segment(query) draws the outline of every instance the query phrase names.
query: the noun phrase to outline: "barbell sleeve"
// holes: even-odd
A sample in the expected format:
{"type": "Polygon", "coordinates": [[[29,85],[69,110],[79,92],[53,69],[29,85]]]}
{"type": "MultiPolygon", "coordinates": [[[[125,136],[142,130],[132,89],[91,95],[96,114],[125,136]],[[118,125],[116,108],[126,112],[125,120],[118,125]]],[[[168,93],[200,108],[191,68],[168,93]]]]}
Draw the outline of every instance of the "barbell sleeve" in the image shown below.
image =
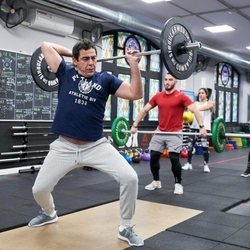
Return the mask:
{"type": "Polygon", "coordinates": [[[112,130],[110,129],[104,129],[103,132],[112,132],[112,130]]]}
{"type": "Polygon", "coordinates": [[[250,134],[246,134],[232,133],[225,133],[225,137],[229,137],[242,138],[250,138],[250,134]]]}
{"type": "Polygon", "coordinates": [[[189,43],[183,46],[186,50],[190,50],[201,49],[202,47],[202,43],[200,42],[196,42],[194,43],[189,43]]]}

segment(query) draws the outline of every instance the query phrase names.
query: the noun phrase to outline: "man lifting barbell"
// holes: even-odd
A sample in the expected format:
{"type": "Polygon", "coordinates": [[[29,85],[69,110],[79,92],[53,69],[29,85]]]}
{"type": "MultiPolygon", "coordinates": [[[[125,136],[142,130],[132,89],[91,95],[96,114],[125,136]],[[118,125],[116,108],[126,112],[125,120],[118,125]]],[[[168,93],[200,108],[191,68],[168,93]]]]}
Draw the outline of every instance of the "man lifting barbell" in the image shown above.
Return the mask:
{"type": "Polygon", "coordinates": [[[44,42],[41,47],[43,58],[50,68],[50,71],[56,75],[59,84],[58,99],[58,104],[52,128],[52,132],[59,135],[59,138],[50,145],[50,150],[39,172],[32,190],[35,199],[42,209],[42,213],[29,222],[29,227],[36,227],[55,222],[58,220],[54,202],[51,193],[54,187],[63,176],[73,169],[83,166],[88,166],[95,168],[112,176],[120,185],[120,208],[121,222],[118,235],[119,239],[126,240],[131,246],[140,246],[144,245],[144,241],[133,231],[131,221],[134,214],[138,190],[138,176],[132,167],[116,149],[103,136],[103,120],[106,102],[111,94],[130,100],[135,100],[141,98],[142,94],[142,87],[141,76],[138,64],[140,59],[133,50],[128,50],[125,56],[130,66],[131,78],[131,82],[127,83],[106,72],[96,72],[96,61],[97,51],[95,45],[90,41],[85,39],[79,42],[74,46],[72,51],[62,46],[52,43],[44,42]],[[68,66],[62,58],[62,56],[73,57],[73,66],[68,66]]]}
{"type": "MultiPolygon", "coordinates": [[[[200,42],[196,42],[191,31],[189,27],[187,27],[181,19],[177,18],[170,18],[165,24],[161,32],[160,43],[161,50],[157,50],[140,52],[139,51],[137,56],[149,56],[155,54],[160,54],[166,68],[176,79],[186,79],[191,76],[195,68],[196,63],[197,59],[197,50],[201,49],[202,45],[200,42]]],[[[31,65],[30,63],[31,74],[37,86],[46,91],[56,91],[58,87],[58,80],[55,74],[50,69],[42,53],[41,52],[41,48],[38,48],[33,54],[31,58],[31,65]]],[[[96,59],[97,62],[107,61],[120,59],[126,57],[126,55],[120,55],[112,57],[96,59]]]]}
{"type": "MultiPolygon", "coordinates": [[[[200,136],[206,136],[206,130],[204,126],[202,117],[196,106],[189,97],[175,88],[177,81],[171,74],[167,73],[165,76],[165,80],[164,85],[165,91],[156,93],[139,113],[134,122],[131,128],[131,133],[136,133],[138,125],[140,122],[152,108],[158,106],[159,110],[159,123],[156,132],[160,131],[179,132],[182,130],[183,118],[183,113],[186,108],[190,111],[193,112],[197,121],[200,126],[200,136]]],[[[179,160],[180,156],[180,152],[182,149],[182,135],[178,134],[166,135],[154,134],[149,144],[150,154],[150,167],[153,177],[153,181],[144,188],[148,190],[152,190],[161,188],[161,183],[159,174],[160,166],[160,157],[166,147],[168,148],[173,173],[175,180],[174,194],[183,194],[183,187],[181,184],[182,179],[181,170],[181,165],[179,160]]]]}

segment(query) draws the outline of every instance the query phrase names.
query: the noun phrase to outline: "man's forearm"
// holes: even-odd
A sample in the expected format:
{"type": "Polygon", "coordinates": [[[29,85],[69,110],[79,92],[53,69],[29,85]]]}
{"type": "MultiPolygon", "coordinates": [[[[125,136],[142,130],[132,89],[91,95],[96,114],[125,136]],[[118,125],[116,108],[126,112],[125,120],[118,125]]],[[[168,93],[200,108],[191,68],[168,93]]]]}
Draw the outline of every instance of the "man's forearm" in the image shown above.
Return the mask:
{"type": "Polygon", "coordinates": [[[133,127],[137,128],[141,120],[146,116],[147,112],[145,110],[141,110],[139,114],[137,116],[135,120],[136,121],[134,121],[132,126],[135,126],[133,127]]]}
{"type": "Polygon", "coordinates": [[[133,63],[130,64],[131,81],[130,81],[132,92],[135,93],[138,98],[136,99],[138,99],[142,98],[143,94],[142,83],[141,77],[141,73],[137,62],[133,63]]]}
{"type": "Polygon", "coordinates": [[[200,125],[204,125],[203,119],[199,111],[200,110],[195,110],[194,113],[194,115],[196,119],[198,124],[200,125]]]}

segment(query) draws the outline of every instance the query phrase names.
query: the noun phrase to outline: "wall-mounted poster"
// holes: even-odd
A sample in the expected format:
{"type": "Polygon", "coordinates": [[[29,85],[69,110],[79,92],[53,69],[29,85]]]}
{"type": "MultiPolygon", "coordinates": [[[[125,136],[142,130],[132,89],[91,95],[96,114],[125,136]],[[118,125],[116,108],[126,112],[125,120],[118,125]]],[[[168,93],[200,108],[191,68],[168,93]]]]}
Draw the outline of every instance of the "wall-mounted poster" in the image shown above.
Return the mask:
{"type": "Polygon", "coordinates": [[[57,107],[57,92],[46,92],[39,88],[35,83],[31,75],[30,68],[30,63],[31,55],[10,51],[0,50],[0,120],[53,120],[56,107],[57,107]]]}

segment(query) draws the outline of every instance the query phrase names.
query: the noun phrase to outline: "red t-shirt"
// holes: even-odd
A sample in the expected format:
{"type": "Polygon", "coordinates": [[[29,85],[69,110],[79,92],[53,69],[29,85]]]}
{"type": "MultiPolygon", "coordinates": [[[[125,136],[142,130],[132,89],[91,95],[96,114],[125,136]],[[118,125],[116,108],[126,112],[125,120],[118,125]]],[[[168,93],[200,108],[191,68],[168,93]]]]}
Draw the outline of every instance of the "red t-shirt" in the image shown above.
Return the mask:
{"type": "Polygon", "coordinates": [[[149,104],[153,106],[153,107],[158,106],[159,110],[159,118],[158,129],[161,131],[179,131],[182,129],[183,121],[183,113],[186,107],[193,103],[193,101],[186,95],[178,90],[175,90],[172,94],[167,94],[164,90],[163,92],[159,92],[155,95],[149,100],[149,104]]]}

